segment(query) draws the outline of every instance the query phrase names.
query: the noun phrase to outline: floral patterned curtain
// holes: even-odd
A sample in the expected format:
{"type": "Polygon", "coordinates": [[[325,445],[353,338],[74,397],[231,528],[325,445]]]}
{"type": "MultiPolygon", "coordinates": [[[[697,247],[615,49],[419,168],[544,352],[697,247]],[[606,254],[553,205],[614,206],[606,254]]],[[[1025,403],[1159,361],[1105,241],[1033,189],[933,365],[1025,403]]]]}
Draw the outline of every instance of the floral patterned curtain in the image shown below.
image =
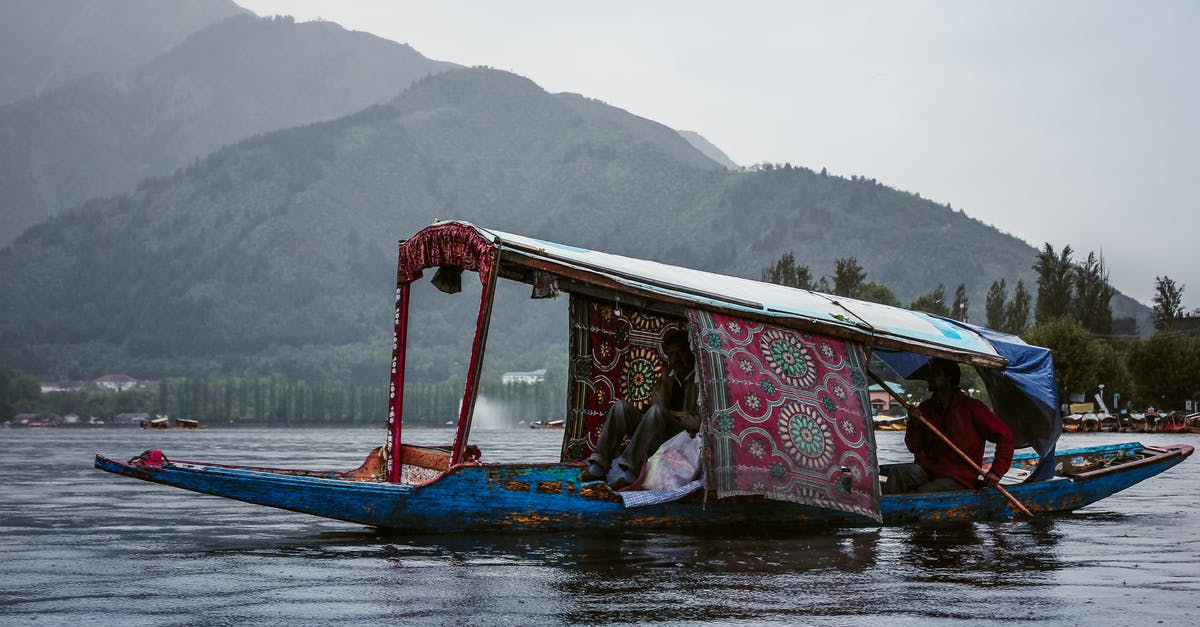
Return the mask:
{"type": "Polygon", "coordinates": [[[865,375],[866,355],[860,346],[829,337],[814,335],[723,315],[693,310],[689,314],[693,349],[696,353],[702,418],[704,422],[707,487],[716,491],[718,496],[755,495],[855,513],[880,520],[878,470],[865,375]]]}
{"type": "Polygon", "coordinates": [[[666,359],[661,347],[664,337],[684,326],[684,321],[648,314],[612,301],[599,301],[572,294],[570,304],[571,333],[570,340],[570,372],[569,407],[562,459],[566,461],[580,461],[587,458],[595,448],[606,414],[614,399],[623,399],[643,410],[649,405],[651,392],[666,367],[666,359]]]}

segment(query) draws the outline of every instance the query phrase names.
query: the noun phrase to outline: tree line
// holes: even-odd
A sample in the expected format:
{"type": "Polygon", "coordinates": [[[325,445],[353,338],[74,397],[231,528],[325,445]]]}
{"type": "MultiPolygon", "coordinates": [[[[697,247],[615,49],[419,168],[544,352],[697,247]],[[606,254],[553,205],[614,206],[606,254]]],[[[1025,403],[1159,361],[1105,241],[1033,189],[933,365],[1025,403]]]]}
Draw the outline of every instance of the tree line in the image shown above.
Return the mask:
{"type": "MultiPolygon", "coordinates": [[[[382,426],[386,422],[389,392],[388,385],[360,385],[335,382],[317,383],[286,379],[282,376],[212,380],[193,378],[166,379],[149,386],[120,391],[93,388],[76,391],[42,393],[35,378],[10,368],[0,368],[0,422],[21,413],[64,415],[70,413],[107,420],[121,413],[141,413],[195,419],[209,425],[280,426],[382,426]]],[[[566,386],[543,383],[506,385],[494,380],[481,383],[477,411],[488,416],[485,427],[509,427],[525,421],[563,418],[566,410],[566,386]]],[[[408,383],[404,390],[405,424],[434,427],[456,421],[464,388],[461,379],[451,379],[436,383],[408,383]]]]}
{"type": "MultiPolygon", "coordinates": [[[[1115,294],[1103,256],[1091,252],[1080,262],[1069,244],[1058,250],[1046,242],[1031,264],[1038,277],[1035,294],[1019,279],[1010,297],[1006,278],[995,279],[987,292],[984,327],[1019,336],[1028,343],[1051,349],[1062,400],[1066,403],[1073,395],[1090,401],[1103,383],[1105,400],[1111,410],[1152,406],[1160,408],[1183,409],[1187,400],[1200,400],[1200,338],[1181,331],[1183,286],[1163,275],[1155,278],[1154,315],[1155,333],[1147,339],[1139,338],[1134,319],[1113,319],[1111,301],[1115,294]]],[[[761,280],[900,307],[901,303],[887,286],[867,281],[867,274],[854,257],[835,259],[833,275],[815,278],[810,268],[797,263],[791,250],[761,271],[761,280]]],[[[968,321],[967,286],[958,284],[952,303],[947,306],[945,285],[941,284],[907,304],[907,308],[968,321]]]]}

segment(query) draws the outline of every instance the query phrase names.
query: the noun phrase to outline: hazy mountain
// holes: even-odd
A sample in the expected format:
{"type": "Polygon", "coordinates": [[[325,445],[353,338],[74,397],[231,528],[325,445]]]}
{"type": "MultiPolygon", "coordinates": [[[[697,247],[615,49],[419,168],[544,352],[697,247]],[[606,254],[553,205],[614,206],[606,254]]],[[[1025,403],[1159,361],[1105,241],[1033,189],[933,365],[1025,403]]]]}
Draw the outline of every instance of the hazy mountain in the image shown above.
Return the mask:
{"type": "Polygon", "coordinates": [[[87,199],[127,191],[144,178],[165,175],[219,148],[259,133],[340,117],[394,97],[415,79],[456,66],[427,59],[407,46],[325,22],[295,24],[290,18],[264,19],[242,14],[200,30],[162,56],[121,74],[91,76],[0,108],[0,146],[5,146],[0,162],[0,243],[8,243],[26,227],[87,199]]]}
{"type": "Polygon", "coordinates": [[[654,246],[673,212],[683,213],[698,205],[720,183],[718,166],[692,148],[671,129],[575,95],[550,96],[525,79],[494,71],[470,70],[425,78],[395,101],[340,120],[265,135],[222,150],[167,179],[149,181],[130,195],[86,204],[32,228],[0,255],[0,293],[13,295],[0,306],[0,341],[10,361],[34,372],[70,372],[95,367],[166,373],[257,369],[337,375],[378,370],[358,368],[385,345],[396,241],[437,217],[464,217],[502,228],[558,235],[583,243],[598,234],[654,246]]]}
{"type": "Polygon", "coordinates": [[[726,168],[732,170],[737,170],[740,166],[733,161],[719,148],[710,142],[697,132],[682,130],[678,133],[695,148],[707,156],[714,161],[726,168]]]}
{"type": "MultiPolygon", "coordinates": [[[[168,178],[147,181],[131,194],[90,202],[30,229],[0,255],[0,338],[5,364],[53,378],[79,378],[110,370],[146,377],[188,374],[216,376],[279,372],[311,378],[345,378],[379,382],[387,368],[394,283],[395,243],[436,218],[455,218],[557,241],[756,278],[761,268],[789,249],[818,275],[831,273],[834,258],[856,256],[873,280],[889,285],[906,302],[944,282],[949,295],[960,281],[969,285],[976,313],[992,280],[1023,278],[1032,287],[1033,247],[942,205],[860,178],[849,180],[791,167],[729,172],[698,151],[671,129],[575,94],[548,94],[527,79],[495,70],[455,70],[419,80],[396,99],[342,119],[266,134],[223,149],[168,178]]],[[[537,367],[538,356],[565,337],[566,322],[559,313],[525,320],[488,350],[516,370],[537,367]]],[[[414,332],[413,344],[432,349],[410,366],[430,381],[453,372],[447,345],[466,341],[451,319],[435,317],[423,321],[437,333],[414,332]]],[[[474,306],[460,301],[444,313],[470,321],[474,306]]]]}
{"type": "Polygon", "coordinates": [[[94,74],[122,72],[153,59],[183,41],[187,36],[203,27],[245,11],[229,0],[27,0],[7,0],[0,4],[0,105],[41,93],[77,78],[94,74]]]}

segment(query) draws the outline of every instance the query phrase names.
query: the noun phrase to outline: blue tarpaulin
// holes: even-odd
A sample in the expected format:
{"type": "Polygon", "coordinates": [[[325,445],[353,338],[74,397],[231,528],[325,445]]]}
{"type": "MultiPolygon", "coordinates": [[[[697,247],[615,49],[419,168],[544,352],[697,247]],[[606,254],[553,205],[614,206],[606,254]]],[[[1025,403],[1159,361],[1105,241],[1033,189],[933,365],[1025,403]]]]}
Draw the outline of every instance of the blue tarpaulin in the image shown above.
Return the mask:
{"type": "MultiPolygon", "coordinates": [[[[1018,337],[947,318],[941,319],[979,335],[1009,362],[1005,369],[977,367],[987,389],[994,411],[1012,429],[1015,447],[1032,447],[1046,463],[1040,463],[1027,482],[1047,480],[1054,476],[1054,450],[1062,429],[1059,401],[1052,357],[1048,349],[1027,344],[1018,337]]],[[[929,361],[929,357],[913,353],[881,348],[877,348],[874,353],[901,377],[908,378],[929,361]]]]}

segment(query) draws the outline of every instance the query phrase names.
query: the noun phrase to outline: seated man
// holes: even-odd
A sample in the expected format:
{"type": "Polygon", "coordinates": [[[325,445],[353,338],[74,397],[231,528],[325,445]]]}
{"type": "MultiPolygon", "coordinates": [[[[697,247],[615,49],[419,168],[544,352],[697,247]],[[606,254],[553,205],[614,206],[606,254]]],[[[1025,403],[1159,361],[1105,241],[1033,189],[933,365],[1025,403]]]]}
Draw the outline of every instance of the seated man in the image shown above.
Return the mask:
{"type": "Polygon", "coordinates": [[[996,487],[1011,465],[1014,443],[1011,431],[985,404],[966,395],[958,388],[961,374],[957,363],[937,357],[928,363],[926,377],[933,395],[915,409],[908,422],[905,440],[906,446],[914,455],[915,463],[891,466],[882,493],[929,492],[975,489],[978,472],[916,417],[921,415],[977,464],[982,466],[985,441],[996,443],[993,463],[983,479],[987,486],[996,487]]]}
{"type": "Polygon", "coordinates": [[[615,400],[606,417],[595,452],[588,459],[586,480],[608,480],[614,489],[625,487],[636,480],[646,460],[668,439],[685,429],[694,432],[699,429],[700,423],[697,407],[697,388],[694,370],[694,357],[690,349],[686,331],[677,331],[664,338],[663,349],[667,357],[668,371],[657,383],[651,395],[651,405],[644,415],[632,404],[620,399],[615,400]],[[625,436],[630,436],[630,441],[623,451],[618,450],[625,436]]]}

